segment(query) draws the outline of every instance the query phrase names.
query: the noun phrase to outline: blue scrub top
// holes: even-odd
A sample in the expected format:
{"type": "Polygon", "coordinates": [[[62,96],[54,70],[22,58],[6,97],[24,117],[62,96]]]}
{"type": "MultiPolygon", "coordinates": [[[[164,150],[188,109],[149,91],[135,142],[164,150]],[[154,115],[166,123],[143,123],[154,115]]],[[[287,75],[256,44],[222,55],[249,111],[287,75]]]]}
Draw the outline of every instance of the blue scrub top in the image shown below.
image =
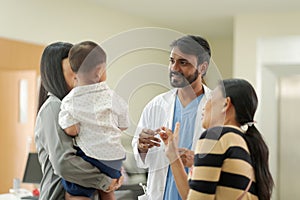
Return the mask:
{"type": "MultiPolygon", "coordinates": [[[[175,126],[176,122],[180,122],[179,141],[178,147],[183,148],[191,149],[193,143],[194,131],[195,121],[197,114],[198,106],[203,96],[203,93],[191,102],[185,107],[183,107],[177,95],[176,98],[174,110],[174,114],[172,126],[172,131],[174,131],[175,126]]],[[[178,192],[174,178],[171,170],[169,165],[166,184],[164,195],[164,200],[181,200],[181,198],[178,192]]],[[[185,168],[186,173],[188,173],[188,168],[185,168]]]]}

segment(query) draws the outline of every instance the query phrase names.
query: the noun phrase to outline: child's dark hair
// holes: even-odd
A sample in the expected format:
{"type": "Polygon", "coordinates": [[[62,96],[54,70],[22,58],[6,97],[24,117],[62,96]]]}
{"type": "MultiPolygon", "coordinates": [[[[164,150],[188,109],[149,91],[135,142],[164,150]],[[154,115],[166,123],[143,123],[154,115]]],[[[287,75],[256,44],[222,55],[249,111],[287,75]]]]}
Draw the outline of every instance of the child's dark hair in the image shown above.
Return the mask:
{"type": "Polygon", "coordinates": [[[78,44],[75,44],[71,49],[69,53],[69,59],[72,70],[76,73],[81,72],[88,72],[92,69],[96,67],[96,66],[105,62],[106,62],[106,54],[104,50],[97,44],[95,42],[89,41],[85,41],[78,44]]]}

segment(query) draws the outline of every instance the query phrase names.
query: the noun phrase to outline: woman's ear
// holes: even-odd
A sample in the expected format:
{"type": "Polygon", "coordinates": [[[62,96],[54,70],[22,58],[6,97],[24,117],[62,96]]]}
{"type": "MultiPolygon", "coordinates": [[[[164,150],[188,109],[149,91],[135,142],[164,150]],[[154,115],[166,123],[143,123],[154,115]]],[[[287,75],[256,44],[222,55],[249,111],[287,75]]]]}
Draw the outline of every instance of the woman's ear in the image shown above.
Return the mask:
{"type": "Polygon", "coordinates": [[[224,105],[222,111],[222,112],[226,112],[230,107],[232,104],[231,105],[231,101],[230,97],[226,97],[225,100],[224,105]]]}

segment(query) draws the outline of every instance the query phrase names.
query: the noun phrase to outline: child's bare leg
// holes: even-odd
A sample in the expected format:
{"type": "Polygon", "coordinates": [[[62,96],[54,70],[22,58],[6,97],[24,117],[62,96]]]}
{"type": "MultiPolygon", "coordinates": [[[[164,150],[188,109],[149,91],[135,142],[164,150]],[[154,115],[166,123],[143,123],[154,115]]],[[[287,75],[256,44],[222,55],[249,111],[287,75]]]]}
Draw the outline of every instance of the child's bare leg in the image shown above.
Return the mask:
{"type": "Polygon", "coordinates": [[[92,200],[90,198],[82,196],[73,196],[66,192],[65,193],[65,200],[92,200]]]}
{"type": "Polygon", "coordinates": [[[105,192],[101,190],[99,190],[100,199],[109,200],[116,200],[113,190],[112,192],[105,192]]]}

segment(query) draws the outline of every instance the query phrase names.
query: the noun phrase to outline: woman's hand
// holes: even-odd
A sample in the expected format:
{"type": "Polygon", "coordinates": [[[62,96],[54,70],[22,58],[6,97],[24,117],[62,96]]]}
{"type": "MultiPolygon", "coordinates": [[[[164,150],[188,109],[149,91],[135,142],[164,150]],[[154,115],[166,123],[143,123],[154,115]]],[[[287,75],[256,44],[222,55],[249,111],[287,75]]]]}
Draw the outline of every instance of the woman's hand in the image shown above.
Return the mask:
{"type": "Polygon", "coordinates": [[[171,163],[180,158],[178,147],[178,143],[179,137],[178,139],[179,134],[180,124],[178,121],[175,126],[174,134],[170,129],[169,129],[163,126],[159,132],[161,138],[165,145],[165,149],[166,155],[171,163]]]}
{"type": "Polygon", "coordinates": [[[109,187],[105,192],[111,192],[116,190],[121,187],[122,184],[124,180],[124,177],[122,176],[118,179],[112,179],[111,185],[109,187]]]}

